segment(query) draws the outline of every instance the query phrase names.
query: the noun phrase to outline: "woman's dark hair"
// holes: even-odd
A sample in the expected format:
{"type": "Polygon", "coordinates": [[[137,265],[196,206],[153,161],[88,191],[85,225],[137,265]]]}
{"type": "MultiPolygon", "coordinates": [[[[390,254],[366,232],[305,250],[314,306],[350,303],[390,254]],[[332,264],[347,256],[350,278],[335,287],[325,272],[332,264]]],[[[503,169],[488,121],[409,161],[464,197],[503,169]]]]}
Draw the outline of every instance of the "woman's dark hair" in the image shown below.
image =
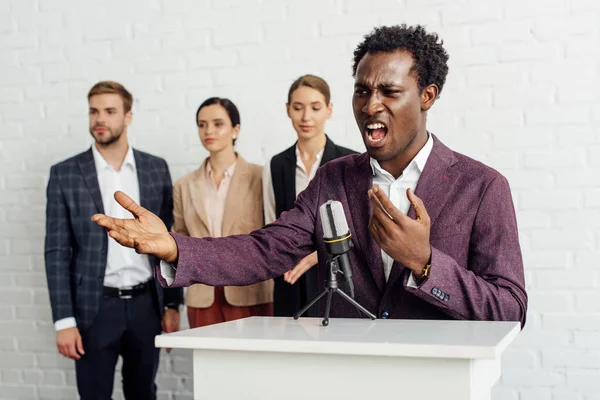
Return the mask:
{"type": "MultiPolygon", "coordinates": [[[[201,109],[208,106],[215,105],[221,105],[226,111],[229,117],[234,128],[240,124],[240,117],[238,109],[232,101],[226,98],[212,97],[204,101],[199,107],[196,113],[196,124],[199,125],[198,120],[198,116],[201,109]]],[[[235,146],[236,139],[233,139],[233,143],[235,146]]]]}

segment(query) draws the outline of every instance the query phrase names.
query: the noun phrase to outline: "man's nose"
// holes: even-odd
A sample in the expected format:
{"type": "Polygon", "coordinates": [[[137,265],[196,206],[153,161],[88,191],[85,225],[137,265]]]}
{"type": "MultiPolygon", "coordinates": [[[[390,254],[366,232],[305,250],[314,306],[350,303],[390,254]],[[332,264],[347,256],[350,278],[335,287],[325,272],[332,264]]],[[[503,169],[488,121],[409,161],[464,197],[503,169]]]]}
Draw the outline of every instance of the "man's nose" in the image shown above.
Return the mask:
{"type": "Polygon", "coordinates": [[[373,91],[370,95],[365,105],[362,110],[362,111],[370,116],[372,116],[382,111],[383,109],[383,105],[379,97],[379,93],[377,91],[373,91]]]}

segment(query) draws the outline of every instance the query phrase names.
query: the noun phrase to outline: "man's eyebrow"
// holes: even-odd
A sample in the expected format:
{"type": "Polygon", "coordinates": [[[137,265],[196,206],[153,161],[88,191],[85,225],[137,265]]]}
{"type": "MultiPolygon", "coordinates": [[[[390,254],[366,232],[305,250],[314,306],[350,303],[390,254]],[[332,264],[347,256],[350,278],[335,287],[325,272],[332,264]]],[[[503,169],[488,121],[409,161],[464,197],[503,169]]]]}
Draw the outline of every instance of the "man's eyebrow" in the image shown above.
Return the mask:
{"type": "MultiPolygon", "coordinates": [[[[382,82],[377,85],[378,88],[388,89],[390,88],[402,86],[399,82],[389,81],[385,81],[387,82],[382,82]]],[[[357,87],[369,87],[371,86],[363,82],[355,82],[354,86],[357,87]]]]}
{"type": "Polygon", "coordinates": [[[378,87],[385,89],[396,88],[402,85],[399,84],[399,83],[391,81],[386,81],[388,82],[383,82],[378,85],[378,87]]]}

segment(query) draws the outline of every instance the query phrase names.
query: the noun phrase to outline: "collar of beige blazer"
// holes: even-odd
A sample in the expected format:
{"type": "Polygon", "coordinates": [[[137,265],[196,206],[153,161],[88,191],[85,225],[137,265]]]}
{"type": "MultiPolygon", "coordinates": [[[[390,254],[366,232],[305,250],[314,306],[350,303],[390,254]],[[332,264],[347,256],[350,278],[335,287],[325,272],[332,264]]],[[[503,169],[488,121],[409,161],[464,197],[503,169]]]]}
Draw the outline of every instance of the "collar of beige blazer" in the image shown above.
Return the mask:
{"type": "MultiPolygon", "coordinates": [[[[250,182],[249,176],[250,172],[249,165],[242,156],[237,153],[237,158],[236,165],[225,201],[225,210],[228,210],[224,214],[222,224],[222,236],[226,236],[230,235],[235,221],[239,218],[239,212],[245,209],[241,204],[247,196],[243,196],[248,190],[250,182]]],[[[202,196],[203,187],[202,186],[202,181],[206,175],[206,169],[208,158],[205,159],[200,168],[195,171],[194,178],[189,181],[191,199],[194,207],[200,219],[205,226],[207,234],[209,231],[209,223],[202,196]]]]}

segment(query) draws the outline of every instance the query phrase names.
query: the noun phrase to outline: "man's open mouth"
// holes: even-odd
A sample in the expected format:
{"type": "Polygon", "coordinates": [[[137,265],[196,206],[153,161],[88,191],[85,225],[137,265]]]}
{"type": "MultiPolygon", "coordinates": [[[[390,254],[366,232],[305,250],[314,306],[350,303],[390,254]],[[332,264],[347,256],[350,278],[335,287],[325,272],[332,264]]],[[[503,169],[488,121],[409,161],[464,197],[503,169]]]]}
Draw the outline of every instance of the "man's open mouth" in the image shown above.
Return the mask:
{"type": "Polygon", "coordinates": [[[387,136],[388,130],[387,126],[381,122],[370,122],[365,125],[364,133],[366,137],[367,145],[373,147],[379,147],[383,145],[387,136]]]}

